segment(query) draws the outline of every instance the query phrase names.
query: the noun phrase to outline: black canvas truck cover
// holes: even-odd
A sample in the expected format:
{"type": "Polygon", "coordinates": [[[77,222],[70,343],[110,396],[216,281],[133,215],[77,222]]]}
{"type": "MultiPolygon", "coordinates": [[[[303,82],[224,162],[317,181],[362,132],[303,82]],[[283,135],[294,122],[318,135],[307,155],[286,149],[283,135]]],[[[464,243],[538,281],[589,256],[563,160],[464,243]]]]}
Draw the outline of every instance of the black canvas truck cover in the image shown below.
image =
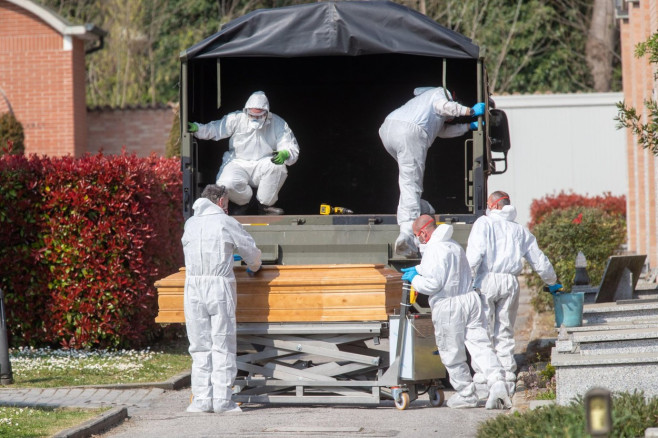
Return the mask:
{"type": "MultiPolygon", "coordinates": [[[[223,26],[220,31],[181,53],[181,124],[186,127],[188,121],[207,123],[242,108],[252,91],[263,90],[268,97],[272,112],[282,117],[294,132],[300,147],[299,161],[288,169],[288,176],[276,204],[290,214],[318,214],[320,203],[346,207],[358,214],[395,215],[399,196],[397,163],[384,149],[377,131],[388,114],[412,98],[415,87],[445,85],[463,105],[470,106],[486,98],[486,78],[477,46],[464,36],[445,28],[418,12],[388,1],[329,1],[302,5],[254,11],[223,26]]],[[[471,215],[483,212],[486,181],[481,172],[488,167],[484,133],[476,133],[453,139],[438,139],[430,149],[426,162],[423,198],[431,202],[437,213],[471,215]]],[[[228,140],[203,142],[183,131],[182,153],[185,197],[184,214],[190,216],[192,204],[206,184],[214,183],[228,140]]]]}

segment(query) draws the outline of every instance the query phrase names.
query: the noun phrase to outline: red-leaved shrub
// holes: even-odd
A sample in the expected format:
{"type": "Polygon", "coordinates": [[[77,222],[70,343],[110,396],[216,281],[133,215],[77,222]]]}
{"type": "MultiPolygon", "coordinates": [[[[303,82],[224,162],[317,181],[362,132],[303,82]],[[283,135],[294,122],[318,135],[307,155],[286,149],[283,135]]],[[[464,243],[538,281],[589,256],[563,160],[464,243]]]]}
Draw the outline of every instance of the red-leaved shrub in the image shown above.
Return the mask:
{"type": "Polygon", "coordinates": [[[183,263],[180,240],[183,222],[181,211],[182,182],[179,160],[155,157],[142,158],[124,153],[116,156],[88,155],[77,159],[69,157],[55,158],[10,155],[0,156],[0,286],[5,290],[8,327],[13,345],[59,345],[71,348],[94,348],[136,347],[144,345],[158,329],[154,319],[158,309],[154,281],[176,271],[183,263]]]}
{"type": "Polygon", "coordinates": [[[593,207],[598,208],[608,214],[619,215],[625,218],[626,214],[626,200],[624,195],[614,196],[609,192],[605,192],[601,195],[591,197],[583,195],[576,194],[572,192],[568,193],[562,191],[556,195],[548,195],[542,198],[533,200],[530,209],[530,222],[528,226],[531,230],[537,225],[542,222],[545,216],[555,210],[563,210],[575,207],[593,207]]]}

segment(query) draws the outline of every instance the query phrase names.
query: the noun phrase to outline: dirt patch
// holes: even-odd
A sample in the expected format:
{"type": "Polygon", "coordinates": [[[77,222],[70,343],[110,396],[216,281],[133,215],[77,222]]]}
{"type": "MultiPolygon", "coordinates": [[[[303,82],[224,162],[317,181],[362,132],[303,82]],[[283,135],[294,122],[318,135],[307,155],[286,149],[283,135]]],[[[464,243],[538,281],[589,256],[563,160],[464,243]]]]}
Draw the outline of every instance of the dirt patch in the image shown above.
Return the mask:
{"type": "Polygon", "coordinates": [[[522,359],[518,365],[521,370],[526,369],[530,365],[540,362],[550,362],[551,349],[555,344],[556,333],[554,315],[552,311],[536,313],[533,309],[528,318],[528,324],[519,330],[518,334],[524,339],[529,339],[525,351],[521,356],[522,359]]]}

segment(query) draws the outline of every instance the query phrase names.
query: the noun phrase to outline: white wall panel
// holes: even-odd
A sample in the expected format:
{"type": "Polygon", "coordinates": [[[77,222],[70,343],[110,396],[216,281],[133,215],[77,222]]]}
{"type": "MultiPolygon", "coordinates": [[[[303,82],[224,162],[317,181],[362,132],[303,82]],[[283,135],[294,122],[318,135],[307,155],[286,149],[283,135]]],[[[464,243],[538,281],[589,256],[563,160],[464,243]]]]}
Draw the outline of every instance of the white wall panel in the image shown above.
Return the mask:
{"type": "Polygon", "coordinates": [[[614,118],[617,113],[615,104],[623,99],[623,93],[593,93],[589,94],[571,94],[494,96],[496,107],[505,111],[509,120],[511,147],[508,157],[508,169],[505,174],[492,176],[489,180],[489,193],[499,189],[508,192],[518,211],[517,222],[526,225],[529,221],[530,206],[533,200],[562,191],[594,196],[607,192],[617,195],[627,195],[626,137],[623,130],[617,130],[614,118]]]}

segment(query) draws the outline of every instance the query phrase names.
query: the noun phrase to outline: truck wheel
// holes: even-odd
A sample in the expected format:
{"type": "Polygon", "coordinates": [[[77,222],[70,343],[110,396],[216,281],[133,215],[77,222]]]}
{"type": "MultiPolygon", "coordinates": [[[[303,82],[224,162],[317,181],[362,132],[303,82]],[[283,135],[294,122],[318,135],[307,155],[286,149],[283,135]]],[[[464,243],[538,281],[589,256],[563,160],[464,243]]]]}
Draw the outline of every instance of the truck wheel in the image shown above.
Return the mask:
{"type": "Polygon", "coordinates": [[[431,406],[436,407],[441,406],[445,400],[444,391],[433,386],[428,389],[429,402],[431,406]]]}
{"type": "Polygon", "coordinates": [[[395,404],[396,408],[400,410],[406,410],[410,403],[410,399],[409,394],[405,392],[401,392],[397,399],[395,399],[395,404]]]}

